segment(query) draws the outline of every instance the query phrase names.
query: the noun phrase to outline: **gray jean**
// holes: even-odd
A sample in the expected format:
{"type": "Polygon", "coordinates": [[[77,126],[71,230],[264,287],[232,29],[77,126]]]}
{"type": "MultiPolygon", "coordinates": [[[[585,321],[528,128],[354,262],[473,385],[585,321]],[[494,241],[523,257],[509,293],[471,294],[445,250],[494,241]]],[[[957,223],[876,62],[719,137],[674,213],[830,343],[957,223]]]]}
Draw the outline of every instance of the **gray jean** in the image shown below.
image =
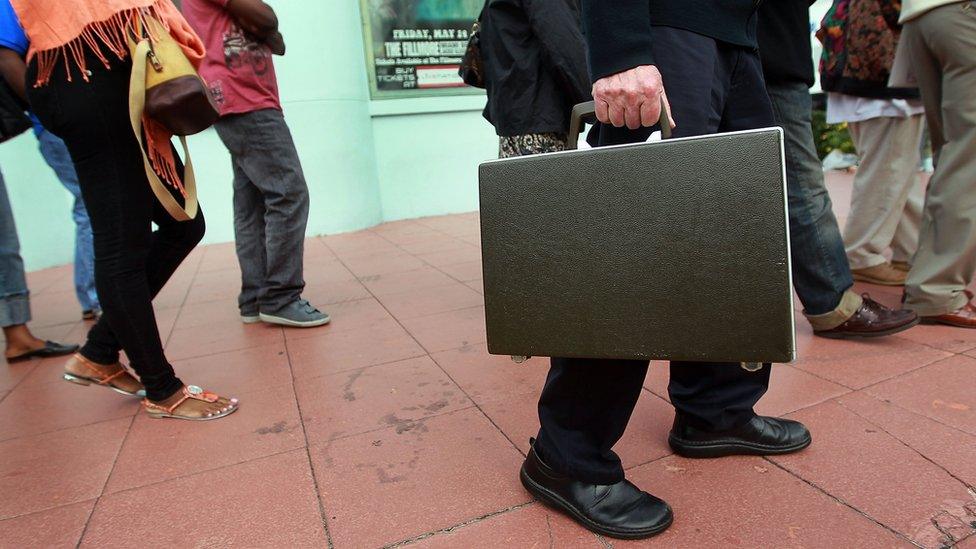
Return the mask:
{"type": "Polygon", "coordinates": [[[26,282],[23,260],[20,255],[20,245],[8,195],[2,175],[0,173],[0,327],[7,327],[25,324],[31,319],[28,288],[26,282]]]}
{"type": "Polygon", "coordinates": [[[282,112],[272,108],[248,113],[225,116],[216,123],[216,131],[231,154],[234,174],[234,215],[236,250],[242,273],[242,287],[239,304],[242,314],[271,313],[298,299],[304,287],[303,270],[303,247],[309,210],[309,194],[297,151],[282,112]]]}

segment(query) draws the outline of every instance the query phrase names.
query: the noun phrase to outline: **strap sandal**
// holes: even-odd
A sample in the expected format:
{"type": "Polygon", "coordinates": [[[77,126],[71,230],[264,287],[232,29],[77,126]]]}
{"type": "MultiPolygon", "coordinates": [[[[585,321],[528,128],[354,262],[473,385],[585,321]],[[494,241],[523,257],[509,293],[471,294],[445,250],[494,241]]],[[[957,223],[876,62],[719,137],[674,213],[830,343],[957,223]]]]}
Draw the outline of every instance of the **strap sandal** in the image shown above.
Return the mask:
{"type": "Polygon", "coordinates": [[[89,360],[77,352],[65,366],[63,379],[69,382],[84,386],[94,384],[106,387],[118,393],[129,396],[145,397],[145,390],[140,381],[133,376],[120,362],[113,365],[100,365],[89,360]],[[127,379],[132,382],[128,385],[136,385],[140,388],[135,391],[126,390],[119,385],[118,380],[127,379]],[[70,371],[69,367],[74,363],[80,365],[86,370],[85,374],[70,371]]]}
{"type": "Polygon", "coordinates": [[[210,403],[217,403],[221,397],[215,393],[210,392],[194,385],[188,385],[181,389],[182,395],[175,403],[169,406],[164,406],[145,399],[141,402],[149,416],[156,419],[167,418],[181,419],[193,421],[205,421],[222,418],[235,412],[239,407],[239,401],[235,398],[227,399],[227,404],[222,408],[201,416],[189,415],[185,409],[182,413],[178,409],[189,400],[195,400],[210,403]]]}

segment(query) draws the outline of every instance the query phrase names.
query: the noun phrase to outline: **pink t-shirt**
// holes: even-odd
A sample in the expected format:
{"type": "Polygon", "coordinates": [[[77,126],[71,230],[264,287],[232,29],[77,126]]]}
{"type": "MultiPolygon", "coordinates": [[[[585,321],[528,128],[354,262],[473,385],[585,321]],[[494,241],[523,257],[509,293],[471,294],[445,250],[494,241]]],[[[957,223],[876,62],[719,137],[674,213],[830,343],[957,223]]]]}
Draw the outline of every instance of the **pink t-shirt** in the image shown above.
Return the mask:
{"type": "Polygon", "coordinates": [[[208,84],[219,107],[222,115],[251,112],[270,108],[281,110],[277,82],[270,47],[246,34],[225,8],[229,0],[183,0],[182,9],[184,16],[204,42],[207,51],[199,73],[208,84]]]}

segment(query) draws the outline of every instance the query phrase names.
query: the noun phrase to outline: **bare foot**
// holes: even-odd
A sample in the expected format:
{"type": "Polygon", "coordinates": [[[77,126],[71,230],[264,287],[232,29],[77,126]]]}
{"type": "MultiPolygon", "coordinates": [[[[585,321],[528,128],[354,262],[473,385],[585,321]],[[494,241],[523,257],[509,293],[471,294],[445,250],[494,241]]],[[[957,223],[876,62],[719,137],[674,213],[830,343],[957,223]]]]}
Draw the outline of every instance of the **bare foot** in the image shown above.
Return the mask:
{"type": "Polygon", "coordinates": [[[234,398],[227,398],[206,391],[196,386],[191,385],[184,387],[168,398],[162,401],[147,401],[146,410],[153,417],[172,417],[182,419],[202,419],[222,417],[237,410],[238,400],[234,398]]]}
{"type": "Polygon", "coordinates": [[[39,350],[44,348],[47,343],[43,340],[39,339],[30,332],[26,325],[22,324],[4,328],[4,333],[6,341],[6,350],[5,355],[8,359],[20,356],[33,351],[39,350]]]}

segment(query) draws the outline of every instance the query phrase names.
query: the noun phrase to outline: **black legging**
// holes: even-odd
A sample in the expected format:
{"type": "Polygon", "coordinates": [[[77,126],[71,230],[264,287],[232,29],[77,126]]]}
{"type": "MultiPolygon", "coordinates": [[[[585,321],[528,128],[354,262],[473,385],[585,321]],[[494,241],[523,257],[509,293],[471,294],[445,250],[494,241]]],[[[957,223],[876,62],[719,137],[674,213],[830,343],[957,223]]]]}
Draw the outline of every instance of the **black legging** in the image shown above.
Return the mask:
{"type": "MultiPolygon", "coordinates": [[[[120,350],[124,350],[144,385],[149,400],[162,401],[183,387],[164,355],[151,301],[203,236],[205,223],[202,212],[191,222],[176,222],[162,209],[152,193],[144,171],[143,159],[129,121],[128,94],[131,62],[114,59],[107,69],[90,52],[87,56],[89,74],[87,83],[77,68],[72,68],[71,82],[61,64],[48,84],[29,89],[29,98],[33,109],[47,129],[65,141],[77,170],[83,198],[90,216],[94,240],[96,285],[104,315],[90,331],[81,354],[100,365],[118,362],[120,350]],[[153,221],[159,229],[152,232],[153,221]]],[[[28,70],[29,84],[36,79],[37,67],[33,61],[28,70]]]]}

